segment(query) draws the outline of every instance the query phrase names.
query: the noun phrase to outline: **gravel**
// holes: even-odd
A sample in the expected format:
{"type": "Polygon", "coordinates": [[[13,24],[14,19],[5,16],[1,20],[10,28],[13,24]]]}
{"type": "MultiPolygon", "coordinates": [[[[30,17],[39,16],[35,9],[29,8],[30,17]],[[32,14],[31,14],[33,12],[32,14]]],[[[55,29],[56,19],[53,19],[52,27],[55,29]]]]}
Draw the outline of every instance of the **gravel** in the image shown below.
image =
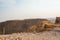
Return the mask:
{"type": "Polygon", "coordinates": [[[51,31],[46,31],[38,33],[15,33],[8,35],[0,35],[0,40],[60,40],[60,31],[58,30],[55,30],[51,31]]]}

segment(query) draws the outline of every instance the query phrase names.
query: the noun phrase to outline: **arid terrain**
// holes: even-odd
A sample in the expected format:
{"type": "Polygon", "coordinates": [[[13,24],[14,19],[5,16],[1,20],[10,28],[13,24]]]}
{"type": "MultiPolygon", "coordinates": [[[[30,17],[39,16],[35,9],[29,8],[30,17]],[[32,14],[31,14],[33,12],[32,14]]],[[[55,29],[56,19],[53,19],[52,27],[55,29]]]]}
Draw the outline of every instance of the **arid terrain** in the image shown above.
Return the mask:
{"type": "Polygon", "coordinates": [[[60,40],[60,30],[56,28],[52,31],[46,31],[38,33],[15,33],[7,35],[0,35],[0,40],[60,40]]]}

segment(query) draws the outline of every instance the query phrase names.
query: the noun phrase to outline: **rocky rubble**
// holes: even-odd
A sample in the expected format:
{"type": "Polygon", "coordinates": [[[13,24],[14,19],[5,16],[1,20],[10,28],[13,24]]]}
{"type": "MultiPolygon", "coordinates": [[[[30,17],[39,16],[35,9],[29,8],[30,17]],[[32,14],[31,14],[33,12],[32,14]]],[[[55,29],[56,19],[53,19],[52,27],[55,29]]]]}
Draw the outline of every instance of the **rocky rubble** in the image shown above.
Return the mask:
{"type": "Polygon", "coordinates": [[[38,33],[16,33],[5,35],[0,35],[0,40],[60,40],[60,32],[55,30],[51,31],[46,31],[38,33]]]}

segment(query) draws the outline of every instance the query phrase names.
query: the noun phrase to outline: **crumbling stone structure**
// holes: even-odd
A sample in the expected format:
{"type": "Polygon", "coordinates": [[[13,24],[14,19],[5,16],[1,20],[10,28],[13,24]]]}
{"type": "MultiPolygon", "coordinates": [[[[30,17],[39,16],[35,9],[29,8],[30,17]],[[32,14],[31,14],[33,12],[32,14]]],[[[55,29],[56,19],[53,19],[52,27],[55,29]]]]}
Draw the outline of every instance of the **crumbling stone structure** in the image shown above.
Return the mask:
{"type": "Polygon", "coordinates": [[[18,33],[23,32],[38,32],[47,30],[51,30],[55,27],[54,24],[46,19],[27,19],[23,20],[11,20],[3,22],[0,23],[0,34],[6,34],[17,33],[20,32],[18,33]]]}

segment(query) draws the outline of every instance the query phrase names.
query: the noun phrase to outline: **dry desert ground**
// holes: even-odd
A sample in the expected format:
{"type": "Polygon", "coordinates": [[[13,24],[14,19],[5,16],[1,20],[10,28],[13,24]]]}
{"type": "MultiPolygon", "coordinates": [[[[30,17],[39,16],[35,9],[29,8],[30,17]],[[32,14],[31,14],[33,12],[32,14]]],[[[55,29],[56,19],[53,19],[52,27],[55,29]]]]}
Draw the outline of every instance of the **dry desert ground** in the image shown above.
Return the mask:
{"type": "Polygon", "coordinates": [[[36,33],[16,33],[5,35],[0,35],[0,40],[60,40],[60,28],[56,28],[52,31],[47,31],[36,33]]]}

